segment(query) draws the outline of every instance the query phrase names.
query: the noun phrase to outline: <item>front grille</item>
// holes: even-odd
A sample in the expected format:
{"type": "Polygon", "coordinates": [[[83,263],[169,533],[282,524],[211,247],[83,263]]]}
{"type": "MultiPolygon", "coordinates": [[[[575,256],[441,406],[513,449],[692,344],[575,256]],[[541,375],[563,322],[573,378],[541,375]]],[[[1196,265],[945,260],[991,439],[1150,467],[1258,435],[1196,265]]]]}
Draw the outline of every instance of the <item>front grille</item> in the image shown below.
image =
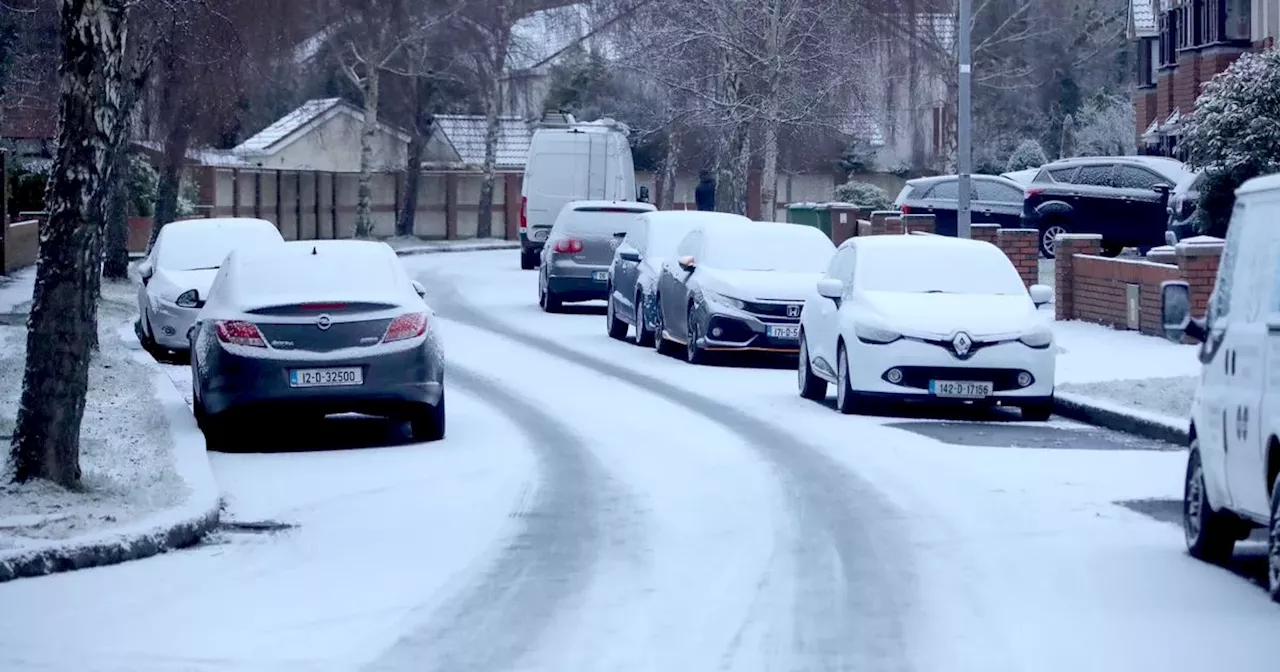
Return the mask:
{"type": "Polygon", "coordinates": [[[795,322],[799,320],[799,314],[804,304],[800,302],[789,303],[779,302],[762,302],[744,301],[744,311],[760,317],[780,318],[787,322],[795,322]]]}
{"type": "Polygon", "coordinates": [[[335,322],[326,330],[322,330],[314,323],[292,324],[261,324],[257,325],[264,338],[271,347],[280,350],[298,350],[316,352],[329,352],[345,348],[378,345],[392,319],[383,319],[348,322],[335,322]]]}
{"type": "Polygon", "coordinates": [[[920,339],[922,342],[942,348],[954,357],[962,361],[967,360],[973,357],[975,353],[985,348],[1001,344],[1004,341],[972,341],[970,346],[965,355],[961,356],[956,351],[952,339],[920,339]]]}
{"type": "MultiPolygon", "coordinates": [[[[931,380],[958,381],[991,381],[995,392],[1023,389],[1017,383],[1017,377],[1023,370],[1011,369],[949,367],[901,366],[895,368],[902,372],[903,378],[897,385],[918,389],[928,389],[931,380]]],[[[887,370],[881,377],[887,381],[887,370]]],[[[1030,383],[1036,382],[1033,375],[1030,383]]]]}

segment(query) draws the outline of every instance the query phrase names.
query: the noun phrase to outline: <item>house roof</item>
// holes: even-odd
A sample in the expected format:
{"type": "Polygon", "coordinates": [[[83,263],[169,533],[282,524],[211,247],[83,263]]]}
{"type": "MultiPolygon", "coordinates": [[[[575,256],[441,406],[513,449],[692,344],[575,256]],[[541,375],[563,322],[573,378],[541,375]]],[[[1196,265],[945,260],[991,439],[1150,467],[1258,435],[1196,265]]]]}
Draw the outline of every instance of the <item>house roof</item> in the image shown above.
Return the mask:
{"type": "Polygon", "coordinates": [[[1132,38],[1151,37],[1158,36],[1157,16],[1154,6],[1154,0],[1130,0],[1130,10],[1129,14],[1130,34],[1132,38]]]}
{"type": "MultiPolygon", "coordinates": [[[[256,134],[247,139],[232,150],[235,154],[253,156],[273,153],[302,136],[321,123],[339,114],[347,114],[357,119],[363,120],[363,111],[339,98],[309,100],[256,134]]],[[[395,134],[407,142],[410,138],[400,131],[386,124],[379,122],[383,130],[395,134]]]]}
{"type": "MultiPolygon", "coordinates": [[[[484,162],[486,133],[484,116],[475,115],[437,115],[434,119],[437,131],[445,142],[453,148],[462,163],[470,165],[480,165],[484,162]]],[[[523,168],[526,164],[532,133],[530,127],[519,117],[499,117],[499,130],[496,166],[500,168],[523,168]]]]}

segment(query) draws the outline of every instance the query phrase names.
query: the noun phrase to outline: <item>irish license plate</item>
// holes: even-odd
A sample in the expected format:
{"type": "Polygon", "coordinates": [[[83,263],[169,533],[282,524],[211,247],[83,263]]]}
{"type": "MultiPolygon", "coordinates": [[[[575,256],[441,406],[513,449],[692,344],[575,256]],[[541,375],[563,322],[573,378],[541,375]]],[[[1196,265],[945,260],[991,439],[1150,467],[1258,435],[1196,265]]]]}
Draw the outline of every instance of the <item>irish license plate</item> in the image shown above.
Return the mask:
{"type": "Polygon", "coordinates": [[[799,325],[783,325],[781,326],[771,325],[767,327],[767,335],[772,338],[795,340],[799,339],[799,333],[800,329],[799,325]]]}
{"type": "Polygon", "coordinates": [[[608,281],[608,271],[595,271],[593,275],[594,280],[602,282],[608,281]]]}
{"type": "Polygon", "coordinates": [[[289,374],[290,386],[298,388],[337,386],[357,386],[363,384],[362,368],[358,367],[344,367],[342,368],[301,369],[290,370],[289,374]]]}
{"type": "Polygon", "coordinates": [[[935,380],[930,382],[930,392],[934,395],[940,397],[976,399],[985,398],[992,394],[992,383],[988,381],[943,381],[935,380]]]}

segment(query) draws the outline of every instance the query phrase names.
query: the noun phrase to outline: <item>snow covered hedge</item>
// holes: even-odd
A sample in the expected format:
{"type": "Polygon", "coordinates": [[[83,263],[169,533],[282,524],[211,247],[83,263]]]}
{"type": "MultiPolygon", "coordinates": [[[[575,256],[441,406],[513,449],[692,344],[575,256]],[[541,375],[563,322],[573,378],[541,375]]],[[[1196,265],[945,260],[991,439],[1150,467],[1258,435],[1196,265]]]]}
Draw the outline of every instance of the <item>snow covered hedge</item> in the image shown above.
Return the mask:
{"type": "Polygon", "coordinates": [[[1012,172],[1034,168],[1038,168],[1048,162],[1046,155],[1038,142],[1032,139],[1027,139],[1022,141],[1008,159],[1004,172],[1012,172]]]}
{"type": "Polygon", "coordinates": [[[1224,235],[1234,201],[1234,190],[1252,177],[1280,171],[1280,50],[1273,48],[1261,53],[1247,53],[1205,85],[1193,114],[1185,119],[1179,148],[1185,152],[1187,163],[1195,168],[1208,170],[1209,178],[1198,205],[1198,226],[1202,232],[1220,237],[1224,235]]]}
{"type": "Polygon", "coordinates": [[[891,207],[893,201],[885,190],[873,184],[862,182],[850,181],[836,187],[835,192],[835,199],[840,202],[854,204],[862,208],[881,210],[891,207]]]}

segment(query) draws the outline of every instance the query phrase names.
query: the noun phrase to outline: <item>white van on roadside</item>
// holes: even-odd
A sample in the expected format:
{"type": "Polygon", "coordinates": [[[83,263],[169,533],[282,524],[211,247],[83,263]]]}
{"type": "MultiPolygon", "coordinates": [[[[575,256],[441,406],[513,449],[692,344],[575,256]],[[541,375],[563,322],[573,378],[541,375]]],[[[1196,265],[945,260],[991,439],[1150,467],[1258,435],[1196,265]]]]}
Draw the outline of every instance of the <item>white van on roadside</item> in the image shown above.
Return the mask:
{"type": "MultiPolygon", "coordinates": [[[[1167,336],[1178,341],[1185,335],[1201,343],[1202,375],[1191,410],[1190,451],[1184,492],[1183,519],[1187,546],[1193,556],[1211,562],[1224,562],[1232,556],[1236,543],[1261,526],[1268,530],[1268,573],[1271,598],[1280,603],[1280,225],[1280,174],[1249,180],[1239,189],[1208,313],[1202,321],[1190,316],[1190,292],[1187,283],[1173,280],[1162,285],[1162,321],[1167,336]]],[[[1193,237],[1178,245],[1195,245],[1193,237]]]]}
{"type": "Polygon", "coordinates": [[[519,231],[521,244],[521,268],[527,270],[537,267],[541,250],[559,213],[566,204],[573,201],[637,201],[634,165],[628,137],[630,132],[626,125],[608,118],[590,122],[578,122],[570,114],[549,114],[533,133],[523,178],[519,231]]]}

